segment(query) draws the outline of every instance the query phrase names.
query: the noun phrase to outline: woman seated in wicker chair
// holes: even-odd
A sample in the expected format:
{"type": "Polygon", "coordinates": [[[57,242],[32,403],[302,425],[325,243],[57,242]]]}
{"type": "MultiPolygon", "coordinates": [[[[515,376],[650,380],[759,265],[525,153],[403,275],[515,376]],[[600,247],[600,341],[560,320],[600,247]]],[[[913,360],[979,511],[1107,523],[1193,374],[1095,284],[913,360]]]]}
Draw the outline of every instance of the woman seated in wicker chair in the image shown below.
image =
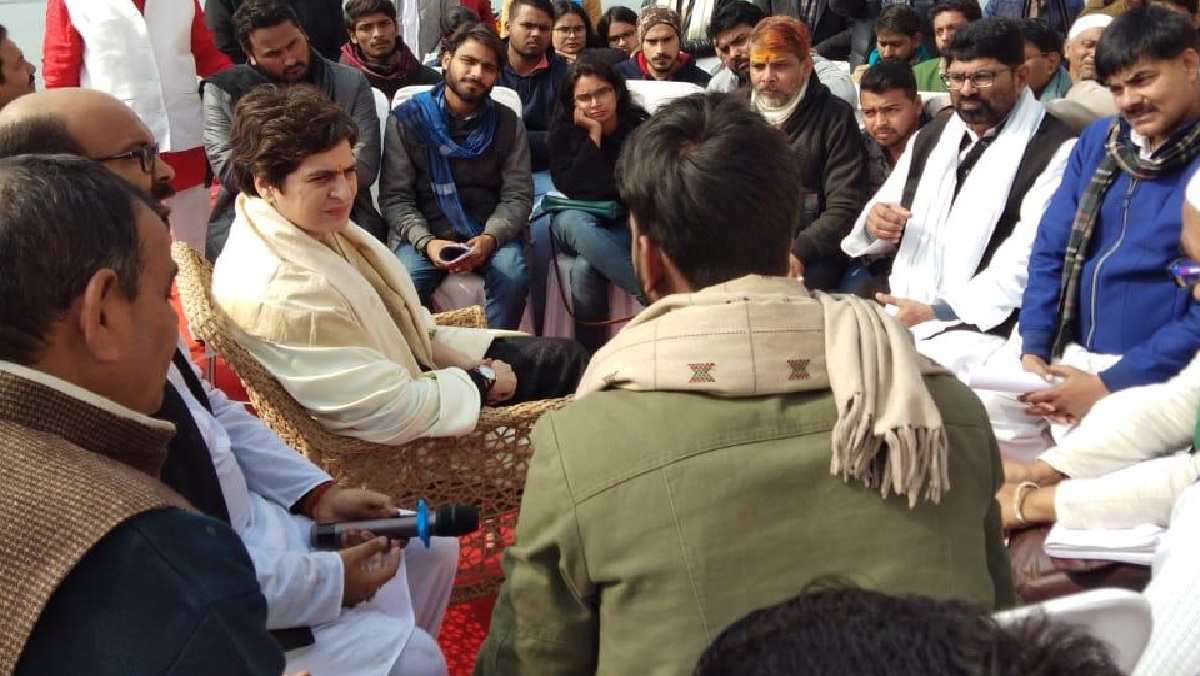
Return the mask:
{"type": "Polygon", "coordinates": [[[517,333],[437,326],[420,303],[409,274],[386,247],[348,220],[358,187],[354,171],[357,130],[351,117],[316,89],[301,85],[285,88],[261,87],[245,95],[236,108],[230,136],[233,176],[241,192],[228,243],[213,267],[213,298],[241,342],[319,422],[332,432],[376,443],[399,445],[420,437],[457,436],[474,430],[482,406],[565,396],[573,391],[587,361],[586,351],[571,340],[527,337],[517,333]]]}

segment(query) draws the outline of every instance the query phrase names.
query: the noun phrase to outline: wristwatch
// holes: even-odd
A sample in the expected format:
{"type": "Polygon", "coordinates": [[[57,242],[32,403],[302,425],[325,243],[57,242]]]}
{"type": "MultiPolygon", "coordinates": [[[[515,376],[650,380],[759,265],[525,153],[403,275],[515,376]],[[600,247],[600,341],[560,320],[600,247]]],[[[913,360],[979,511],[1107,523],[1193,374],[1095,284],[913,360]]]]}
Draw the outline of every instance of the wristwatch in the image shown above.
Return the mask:
{"type": "Polygon", "coordinates": [[[481,400],[485,400],[490,391],[495,384],[497,379],[495,371],[490,366],[484,365],[479,365],[465,371],[479,391],[481,400]]]}

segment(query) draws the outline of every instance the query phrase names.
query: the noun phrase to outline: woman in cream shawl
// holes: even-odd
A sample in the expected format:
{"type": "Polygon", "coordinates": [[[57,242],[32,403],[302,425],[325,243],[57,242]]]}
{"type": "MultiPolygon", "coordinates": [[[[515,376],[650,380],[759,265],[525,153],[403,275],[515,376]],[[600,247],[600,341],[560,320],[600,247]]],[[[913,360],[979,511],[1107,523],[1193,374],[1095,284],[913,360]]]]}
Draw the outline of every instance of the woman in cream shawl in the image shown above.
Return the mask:
{"type": "Polygon", "coordinates": [[[387,248],[348,220],[357,189],[354,171],[355,125],[346,113],[315,89],[296,85],[285,89],[262,87],[245,96],[237,107],[231,133],[232,167],[240,192],[228,244],[214,266],[213,292],[217,305],[228,315],[242,344],[330,431],[378,443],[401,444],[418,437],[462,435],[474,429],[482,405],[567,395],[574,389],[587,359],[581,347],[567,340],[529,338],[512,333],[436,326],[420,302],[408,273],[387,248]]]}

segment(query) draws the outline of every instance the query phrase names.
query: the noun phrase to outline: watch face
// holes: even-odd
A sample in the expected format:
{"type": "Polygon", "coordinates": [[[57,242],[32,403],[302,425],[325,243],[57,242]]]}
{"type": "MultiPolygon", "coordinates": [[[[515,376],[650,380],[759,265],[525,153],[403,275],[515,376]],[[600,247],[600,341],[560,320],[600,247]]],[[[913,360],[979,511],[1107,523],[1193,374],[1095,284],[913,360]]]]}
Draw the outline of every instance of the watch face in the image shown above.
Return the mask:
{"type": "Polygon", "coordinates": [[[494,382],[497,378],[496,373],[490,366],[484,365],[480,365],[475,368],[483,376],[490,381],[494,382]]]}

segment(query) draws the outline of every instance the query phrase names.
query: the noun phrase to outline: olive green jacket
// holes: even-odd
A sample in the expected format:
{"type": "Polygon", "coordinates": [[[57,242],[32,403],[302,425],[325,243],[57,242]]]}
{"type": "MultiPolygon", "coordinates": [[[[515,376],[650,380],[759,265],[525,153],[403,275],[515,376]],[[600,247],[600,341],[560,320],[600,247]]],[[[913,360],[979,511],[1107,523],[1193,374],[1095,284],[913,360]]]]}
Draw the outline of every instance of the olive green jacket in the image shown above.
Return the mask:
{"type": "Polygon", "coordinates": [[[475,674],[669,676],[689,675],[701,652],[722,629],[751,610],[794,596],[816,578],[834,575],[873,589],[966,599],[992,607],[1012,605],[1014,593],[994,495],[1003,478],[998,450],[986,415],[976,396],[951,376],[930,376],[926,380],[942,414],[950,445],[950,488],[937,505],[922,500],[911,510],[905,497],[882,499],[877,491],[830,475],[830,439],[837,412],[830,391],[734,399],[691,393],[600,390],[542,419],[533,431],[534,452],[514,543],[505,553],[506,577],[475,674]]]}

